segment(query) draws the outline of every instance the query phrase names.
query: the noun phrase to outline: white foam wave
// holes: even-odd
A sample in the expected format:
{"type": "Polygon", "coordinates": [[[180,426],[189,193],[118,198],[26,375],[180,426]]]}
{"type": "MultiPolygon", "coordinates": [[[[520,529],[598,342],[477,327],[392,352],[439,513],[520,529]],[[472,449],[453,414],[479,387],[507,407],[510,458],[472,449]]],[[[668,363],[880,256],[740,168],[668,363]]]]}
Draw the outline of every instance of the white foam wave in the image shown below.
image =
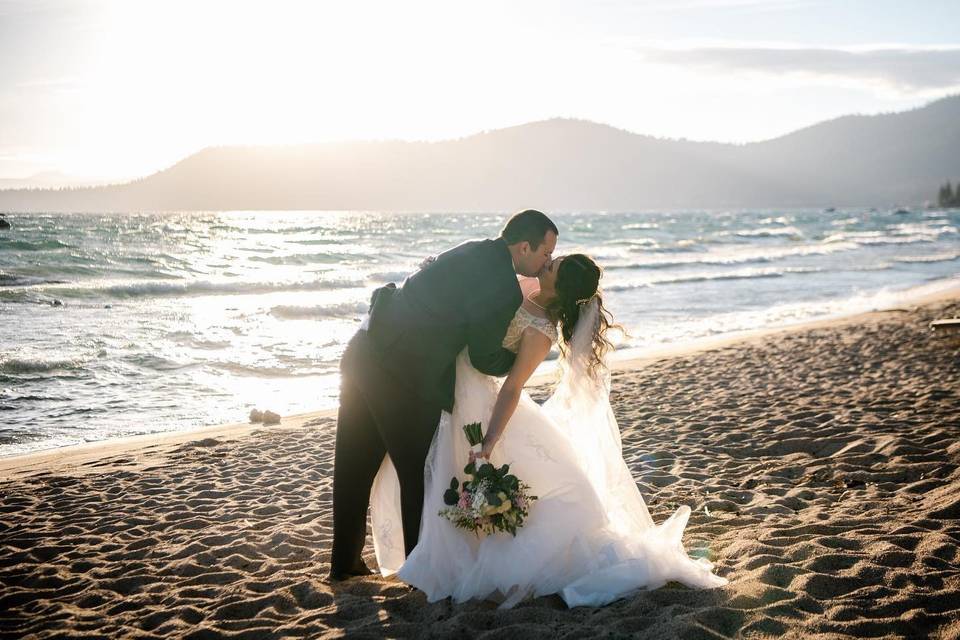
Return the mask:
{"type": "Polygon", "coordinates": [[[960,254],[956,253],[939,253],[941,254],[936,254],[917,256],[896,257],[891,260],[900,263],[913,263],[922,264],[953,261],[959,259],[960,259],[960,254]]]}
{"type": "Polygon", "coordinates": [[[409,269],[404,271],[397,270],[393,271],[382,271],[372,272],[368,274],[369,279],[380,282],[391,282],[400,283],[416,270],[415,266],[409,269]]]}
{"type": "Polygon", "coordinates": [[[614,283],[603,288],[607,291],[624,291],[639,288],[659,285],[731,280],[743,280],[767,278],[778,278],[793,274],[820,273],[822,269],[812,268],[790,268],[772,269],[744,269],[740,270],[715,272],[704,272],[657,278],[649,278],[618,283],[614,283]]]}
{"type": "Polygon", "coordinates": [[[313,370],[302,367],[296,368],[290,368],[259,365],[245,364],[234,362],[209,362],[207,366],[241,376],[260,378],[307,378],[315,376],[322,372],[319,370],[313,370]]]}
{"type": "Polygon", "coordinates": [[[682,343],[719,335],[733,335],[743,332],[789,326],[805,322],[843,317],[859,313],[896,308],[923,297],[960,287],[960,278],[953,277],[906,289],[884,289],[864,292],[840,298],[815,299],[787,303],[756,310],[731,312],[683,321],[675,321],[659,326],[645,325],[643,332],[632,332],[645,337],[640,341],[634,341],[629,352],[625,353],[619,357],[641,357],[647,352],[671,344],[682,343]]]}
{"type": "Polygon", "coordinates": [[[957,228],[948,225],[932,226],[924,224],[905,223],[888,225],[885,231],[845,231],[832,234],[823,239],[823,243],[846,242],[854,242],[861,245],[897,245],[936,242],[941,235],[957,234],[957,228]]]}
{"type": "Polygon", "coordinates": [[[27,288],[31,291],[58,297],[82,298],[87,297],[137,298],[197,295],[224,295],[269,293],[285,291],[321,291],[333,289],[362,287],[366,283],[362,280],[340,279],[323,279],[317,280],[258,282],[227,280],[157,281],[100,281],[81,286],[77,284],[55,285],[45,285],[27,288]]]}
{"type": "Polygon", "coordinates": [[[834,220],[829,223],[833,226],[846,226],[856,224],[860,222],[860,219],[856,217],[845,218],[845,219],[834,220]]]}
{"type": "Polygon", "coordinates": [[[83,368],[84,360],[77,358],[68,359],[46,358],[39,357],[33,358],[29,357],[25,358],[19,357],[0,356],[0,372],[14,374],[47,373],[59,371],[69,371],[83,368]]]}
{"type": "Polygon", "coordinates": [[[358,317],[367,311],[369,306],[367,302],[357,301],[353,302],[344,302],[327,305],[310,306],[280,305],[270,308],[270,314],[281,319],[318,319],[352,317],[358,317]]]}
{"type": "Polygon", "coordinates": [[[651,255],[640,259],[622,263],[613,263],[604,265],[606,269],[656,269],[695,265],[723,266],[753,263],[766,263],[792,257],[824,255],[858,249],[858,244],[851,242],[835,242],[827,244],[805,245],[782,247],[753,247],[729,249],[715,249],[710,251],[685,254],[651,255]]]}
{"type": "Polygon", "coordinates": [[[777,237],[785,236],[790,237],[802,237],[802,232],[795,227],[791,226],[777,228],[762,228],[736,231],[735,235],[739,237],[752,238],[777,237]]]}

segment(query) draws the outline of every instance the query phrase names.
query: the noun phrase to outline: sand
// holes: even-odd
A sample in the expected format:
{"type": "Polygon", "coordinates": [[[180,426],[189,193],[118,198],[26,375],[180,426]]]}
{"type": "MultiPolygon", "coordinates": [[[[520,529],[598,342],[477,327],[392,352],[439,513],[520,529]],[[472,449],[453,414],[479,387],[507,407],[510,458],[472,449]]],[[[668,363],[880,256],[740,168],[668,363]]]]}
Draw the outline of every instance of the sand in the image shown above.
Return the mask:
{"type": "Polygon", "coordinates": [[[373,577],[326,585],[330,542],[330,492],[335,422],[328,412],[296,417],[270,428],[230,424],[196,433],[146,437],[0,460],[0,637],[251,638],[320,637],[550,638],[899,637],[960,638],[960,338],[929,333],[929,320],[960,315],[960,297],[954,293],[923,305],[768,333],[672,356],[621,364],[614,373],[613,406],[622,427],[624,454],[658,522],[683,503],[695,509],[684,541],[689,553],[709,556],[731,583],[720,589],[697,592],[675,584],[637,594],[600,609],[568,609],[555,595],[529,601],[503,612],[490,603],[427,603],[422,593],[394,581],[373,577]]]}

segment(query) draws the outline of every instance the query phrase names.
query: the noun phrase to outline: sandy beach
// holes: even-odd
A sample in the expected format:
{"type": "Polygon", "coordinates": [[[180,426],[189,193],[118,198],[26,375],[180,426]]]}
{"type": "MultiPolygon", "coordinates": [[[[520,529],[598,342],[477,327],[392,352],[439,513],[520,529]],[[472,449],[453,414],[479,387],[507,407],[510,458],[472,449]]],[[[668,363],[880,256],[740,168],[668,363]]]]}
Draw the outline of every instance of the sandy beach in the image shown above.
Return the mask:
{"type": "MultiPolygon", "coordinates": [[[[135,437],[0,460],[0,638],[109,637],[140,638],[426,637],[441,638],[777,638],[903,637],[960,638],[960,336],[929,332],[930,320],[960,316],[960,294],[955,291],[910,306],[702,345],[697,349],[617,364],[613,381],[613,405],[621,426],[624,454],[657,522],[685,503],[694,510],[684,542],[689,553],[709,557],[730,582],[725,588],[697,592],[675,584],[638,594],[600,609],[569,609],[555,596],[528,601],[506,612],[489,603],[427,603],[423,595],[401,583],[374,577],[327,585],[334,420],[329,411],[284,419],[280,426],[225,425],[187,433],[135,437]]],[[[531,390],[541,400],[549,390],[542,385],[531,390]]],[[[367,563],[374,564],[372,544],[367,546],[367,563]]]]}

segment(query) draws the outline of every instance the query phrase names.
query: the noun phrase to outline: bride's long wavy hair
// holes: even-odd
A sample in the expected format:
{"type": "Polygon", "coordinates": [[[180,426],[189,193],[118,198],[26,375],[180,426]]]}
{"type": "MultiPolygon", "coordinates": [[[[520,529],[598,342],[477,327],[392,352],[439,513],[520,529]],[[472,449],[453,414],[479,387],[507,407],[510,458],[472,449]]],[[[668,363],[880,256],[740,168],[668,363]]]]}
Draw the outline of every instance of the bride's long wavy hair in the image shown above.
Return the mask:
{"type": "Polygon", "coordinates": [[[594,376],[602,368],[605,355],[615,347],[607,336],[609,330],[616,329],[622,332],[624,328],[614,323],[611,315],[604,305],[599,283],[602,276],[602,270],[590,256],[582,254],[571,254],[563,257],[558,268],[555,286],[556,296],[547,306],[547,312],[550,318],[558,324],[563,339],[560,343],[561,350],[568,348],[583,307],[589,302],[596,300],[599,312],[597,325],[592,336],[592,348],[587,370],[594,376]]]}

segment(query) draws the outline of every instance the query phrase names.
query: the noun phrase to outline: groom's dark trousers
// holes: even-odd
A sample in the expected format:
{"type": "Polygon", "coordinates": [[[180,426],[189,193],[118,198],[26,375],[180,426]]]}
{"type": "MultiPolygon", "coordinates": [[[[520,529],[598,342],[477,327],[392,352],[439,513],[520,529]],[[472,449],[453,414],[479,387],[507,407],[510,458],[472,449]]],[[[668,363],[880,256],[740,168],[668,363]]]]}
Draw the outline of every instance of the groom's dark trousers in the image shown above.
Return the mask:
{"type": "Polygon", "coordinates": [[[402,523],[406,555],[412,551],[418,540],[424,497],[424,463],[442,410],[453,409],[456,355],[466,346],[473,367],[490,375],[506,375],[513,363],[514,355],[500,346],[509,324],[523,299],[506,244],[501,239],[467,242],[444,253],[427,266],[410,276],[399,288],[389,285],[373,292],[368,329],[359,331],[351,340],[341,360],[341,391],[336,440],[333,497],[333,540],[331,576],[344,576],[361,572],[370,490],[385,455],[390,455],[400,482],[402,523]]]}

